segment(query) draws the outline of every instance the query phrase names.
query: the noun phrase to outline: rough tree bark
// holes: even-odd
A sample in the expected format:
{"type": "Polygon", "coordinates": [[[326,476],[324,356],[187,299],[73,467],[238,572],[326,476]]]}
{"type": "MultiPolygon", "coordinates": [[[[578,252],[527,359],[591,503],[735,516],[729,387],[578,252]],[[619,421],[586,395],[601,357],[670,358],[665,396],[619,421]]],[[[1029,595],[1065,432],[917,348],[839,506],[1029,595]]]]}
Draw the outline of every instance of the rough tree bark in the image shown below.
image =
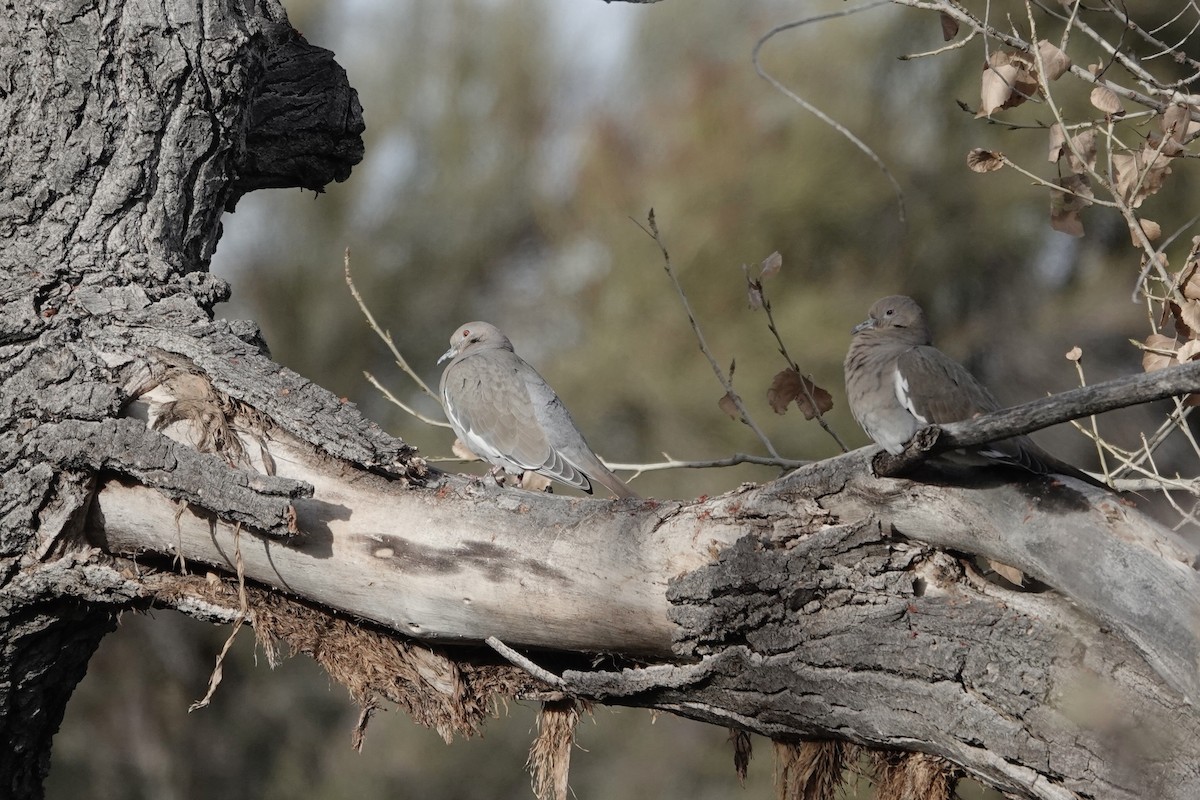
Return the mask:
{"type": "Polygon", "coordinates": [[[875,478],[868,449],[814,465],[773,483],[702,502],[615,503],[529,494],[440,475],[337,398],[269,360],[253,325],[214,322],[209,311],[228,289],[206,271],[223,212],[243,193],[264,186],[320,186],[344,178],[361,153],[361,110],[337,63],[293,32],[278,4],[15,4],[0,16],[0,107],[7,135],[0,143],[0,298],[0,793],[37,798],[66,701],[118,610],[162,605],[211,621],[248,620],[269,646],[278,641],[314,655],[370,709],[391,699],[446,735],[476,729],[494,692],[651,706],[792,742],[815,737],[940,756],[963,771],[1022,797],[1200,796],[1198,553],[1113,496],[1069,482],[1015,481],[1007,474],[924,471],[913,480],[875,478]],[[1050,589],[1022,593],[982,580],[963,553],[1014,564],[1050,589]],[[478,645],[489,636],[523,649],[562,680],[543,683],[478,645]],[[197,561],[228,576],[215,586],[187,568],[197,561]],[[593,653],[613,653],[603,670],[591,666],[593,653]]]}

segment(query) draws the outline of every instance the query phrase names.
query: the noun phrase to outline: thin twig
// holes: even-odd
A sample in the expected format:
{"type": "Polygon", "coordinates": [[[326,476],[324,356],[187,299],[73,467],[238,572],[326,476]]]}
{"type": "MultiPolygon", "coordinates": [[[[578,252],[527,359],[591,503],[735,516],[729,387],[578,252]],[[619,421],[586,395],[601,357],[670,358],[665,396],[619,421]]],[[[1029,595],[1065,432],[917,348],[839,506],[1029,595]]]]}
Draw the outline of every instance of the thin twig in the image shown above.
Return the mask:
{"type": "Polygon", "coordinates": [[[801,378],[800,383],[810,407],[817,422],[835,441],[844,453],[850,451],[841,438],[826,421],[813,394],[811,380],[802,374],[798,365],[790,356],[774,321],[771,304],[766,294],[764,282],[760,277],[757,283],[757,289],[762,299],[762,306],[767,316],[769,329],[777,341],[780,354],[784,357],[790,368],[801,378]]]}
{"type": "MultiPolygon", "coordinates": [[[[1111,481],[1111,474],[1108,467],[1105,452],[1105,448],[1102,444],[1102,440],[1099,433],[1097,419],[1095,415],[1090,415],[1089,419],[1093,436],[1097,447],[1097,452],[1101,467],[1101,472],[1103,476],[1103,480],[1107,483],[1111,481]]],[[[1087,386],[1086,381],[1082,366],[1082,356],[1072,360],[1077,372],[1080,386],[1087,386]]]]}
{"type": "Polygon", "coordinates": [[[371,328],[384,343],[392,354],[396,363],[421,389],[425,394],[435,400],[440,399],[410,366],[396,346],[389,332],[380,327],[359,293],[351,278],[350,265],[350,247],[344,250],[344,268],[345,280],[353,297],[371,328]]]}
{"type": "Polygon", "coordinates": [[[935,50],[906,54],[896,57],[902,61],[916,60],[923,58],[935,56],[955,50],[960,49],[972,41],[978,32],[973,29],[965,38],[951,42],[935,50]]]}
{"type": "Polygon", "coordinates": [[[773,458],[741,453],[736,453],[728,457],[708,460],[686,461],[677,460],[664,453],[668,461],[653,463],[605,463],[610,470],[627,470],[635,472],[634,478],[640,473],[673,469],[694,469],[717,468],[746,464],[776,467],[789,470],[799,468],[814,463],[810,460],[798,460],[782,458],[773,458]]]}
{"type": "Polygon", "coordinates": [[[521,654],[506,645],[495,636],[490,636],[485,639],[486,644],[511,663],[524,670],[537,679],[557,688],[566,688],[566,682],[560,677],[539,666],[521,654]]]}
{"type": "Polygon", "coordinates": [[[891,183],[897,199],[899,220],[903,223],[906,219],[904,192],[895,177],[875,151],[847,128],[824,112],[795,93],[774,77],[765,71],[759,60],[761,48],[772,38],[782,32],[810,24],[834,18],[843,17],[891,4],[893,0],[876,0],[865,4],[780,25],[771,29],[759,39],[752,51],[752,61],[757,74],[783,94],[839,133],[873,161],[891,183]]]}
{"type": "Polygon", "coordinates": [[[436,420],[428,417],[408,406],[398,399],[389,390],[382,386],[378,380],[369,372],[364,371],[364,376],[384,397],[407,413],[425,423],[434,426],[448,428],[452,427],[448,422],[436,420]]]}
{"type": "Polygon", "coordinates": [[[743,420],[756,434],[773,457],[781,458],[769,439],[753,420],[739,395],[734,391],[731,380],[727,377],[708,347],[685,292],[673,270],[668,251],[658,229],[653,209],[650,209],[648,216],[648,228],[631,219],[638,227],[655,241],[661,251],[664,261],[664,268],[680,298],[692,328],[696,336],[701,350],[708,360],[716,377],[733,401],[743,420]]]}
{"type": "MultiPolygon", "coordinates": [[[[727,467],[742,464],[776,467],[787,470],[795,469],[815,463],[811,460],[779,458],[741,453],[736,453],[730,456],[716,459],[687,461],[674,459],[666,453],[662,454],[668,461],[648,463],[619,463],[601,459],[602,463],[611,471],[629,471],[635,473],[630,480],[643,473],[673,469],[698,469],[727,467]]],[[[442,463],[471,463],[479,459],[465,459],[454,456],[445,457],[429,457],[424,460],[430,464],[442,463]]]]}

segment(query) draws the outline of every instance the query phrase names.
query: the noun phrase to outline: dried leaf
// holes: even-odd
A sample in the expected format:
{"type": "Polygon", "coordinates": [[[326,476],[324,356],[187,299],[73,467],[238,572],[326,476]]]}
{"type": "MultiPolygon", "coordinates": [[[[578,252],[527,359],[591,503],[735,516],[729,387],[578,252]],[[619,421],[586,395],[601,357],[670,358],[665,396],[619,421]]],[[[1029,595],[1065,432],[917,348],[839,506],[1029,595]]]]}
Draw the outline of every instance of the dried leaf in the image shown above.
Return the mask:
{"type": "Polygon", "coordinates": [[[1088,129],[1071,138],[1072,147],[1066,149],[1069,167],[1073,173],[1083,173],[1095,168],[1097,155],[1096,134],[1095,129],[1088,129]]]}
{"type": "Polygon", "coordinates": [[[718,405],[721,410],[730,416],[730,418],[736,420],[740,419],[741,415],[736,403],[731,392],[727,392],[718,402],[718,405]]]}
{"type": "Polygon", "coordinates": [[[1077,345],[1064,355],[1069,361],[1078,362],[1082,359],[1082,350],[1077,345]]]}
{"type": "Polygon", "coordinates": [[[1166,176],[1170,174],[1169,157],[1148,146],[1144,146],[1141,151],[1134,153],[1116,153],[1112,157],[1116,188],[1121,198],[1135,208],[1139,207],[1145,198],[1160,191],[1166,176]]]}
{"type": "Polygon", "coordinates": [[[1172,365],[1175,361],[1174,354],[1176,343],[1175,339],[1159,334],[1150,334],[1142,345],[1143,349],[1142,367],[1145,372],[1152,372],[1172,365]]]}
{"type": "MultiPolygon", "coordinates": [[[[1161,226],[1157,223],[1148,219],[1139,219],[1138,223],[1148,242],[1156,242],[1161,236],[1161,226]]],[[[1136,247],[1142,244],[1133,229],[1130,229],[1132,243],[1136,247]]]]}
{"type": "Polygon", "coordinates": [[[1070,58],[1059,48],[1046,40],[1040,40],[1038,44],[1039,57],[1044,70],[1045,77],[1050,81],[1056,80],[1068,70],[1072,63],[1070,58]]]}
{"type": "Polygon", "coordinates": [[[1016,67],[1006,66],[1005,67],[985,69],[981,81],[981,99],[976,118],[989,116],[994,112],[1003,108],[1011,95],[1011,83],[1016,75],[1016,67]]]}
{"type": "Polygon", "coordinates": [[[1039,89],[1032,74],[1030,61],[1024,54],[1000,50],[995,50],[990,54],[981,78],[981,103],[976,118],[989,116],[996,111],[1014,107],[1022,103],[1039,89]]]}
{"type": "Polygon", "coordinates": [[[1176,360],[1181,363],[1185,363],[1196,359],[1200,354],[1200,340],[1194,339],[1186,342],[1180,346],[1176,353],[1176,360]]]}
{"type": "Polygon", "coordinates": [[[1187,299],[1194,300],[1200,299],[1200,235],[1192,239],[1193,246],[1185,266],[1175,278],[1175,283],[1179,288],[1182,295],[1187,299]]]}
{"type": "Polygon", "coordinates": [[[730,727],[730,739],[733,743],[735,771],[740,782],[743,786],[748,772],[748,766],[752,756],[752,742],[749,733],[743,730],[730,727]]]}
{"type": "Polygon", "coordinates": [[[1051,201],[1050,224],[1053,229],[1079,238],[1085,234],[1079,212],[1092,204],[1090,199],[1093,195],[1089,181],[1085,175],[1069,175],[1059,179],[1055,183],[1068,191],[1066,192],[1052,192],[1051,201]]]}
{"type": "Polygon", "coordinates": [[[1112,90],[1102,85],[1097,85],[1092,91],[1089,98],[1092,105],[1107,115],[1116,116],[1123,115],[1124,112],[1119,98],[1112,90]]]}
{"type": "Polygon", "coordinates": [[[998,561],[991,559],[987,559],[988,565],[999,575],[1011,584],[1018,587],[1024,586],[1025,581],[1023,573],[1018,569],[998,561]]]}
{"type": "Polygon", "coordinates": [[[832,398],[829,392],[816,385],[806,377],[802,376],[795,370],[789,367],[775,376],[767,393],[768,403],[777,414],[784,414],[790,404],[794,401],[807,420],[830,410],[833,406],[832,398]]]}
{"type": "Polygon", "coordinates": [[[748,307],[752,310],[761,310],[764,306],[764,302],[761,283],[756,280],[748,280],[747,287],[747,291],[748,307]]]}
{"type": "Polygon", "coordinates": [[[967,154],[967,164],[970,169],[978,173],[985,173],[1000,170],[1004,165],[1004,157],[1002,153],[979,148],[975,148],[967,154]]]}
{"type": "Polygon", "coordinates": [[[1175,328],[1178,335],[1185,339],[1197,338],[1200,333],[1200,301],[1186,300],[1181,304],[1171,300],[1168,305],[1175,320],[1175,328]]]}
{"type": "Polygon", "coordinates": [[[762,261],[761,265],[760,278],[766,279],[778,274],[781,269],[783,263],[781,254],[777,251],[775,251],[762,261]]]}
{"type": "Polygon", "coordinates": [[[1191,115],[1194,110],[1191,106],[1175,104],[1168,107],[1160,119],[1160,128],[1163,134],[1168,136],[1179,145],[1183,145],[1194,134],[1200,129],[1200,123],[1192,120],[1191,115]]]}
{"type": "Polygon", "coordinates": [[[764,299],[761,280],[750,277],[749,268],[744,262],[741,266],[747,285],[747,293],[748,307],[752,310],[761,310],[764,305],[764,299]]]}
{"type": "Polygon", "coordinates": [[[1060,124],[1056,123],[1051,126],[1049,134],[1049,149],[1048,160],[1052,163],[1057,162],[1067,151],[1065,147],[1066,137],[1063,127],[1060,124]]]}
{"type": "Polygon", "coordinates": [[[955,19],[945,12],[940,12],[940,19],[941,29],[944,41],[950,41],[956,36],[959,30],[959,23],[955,19]]]}

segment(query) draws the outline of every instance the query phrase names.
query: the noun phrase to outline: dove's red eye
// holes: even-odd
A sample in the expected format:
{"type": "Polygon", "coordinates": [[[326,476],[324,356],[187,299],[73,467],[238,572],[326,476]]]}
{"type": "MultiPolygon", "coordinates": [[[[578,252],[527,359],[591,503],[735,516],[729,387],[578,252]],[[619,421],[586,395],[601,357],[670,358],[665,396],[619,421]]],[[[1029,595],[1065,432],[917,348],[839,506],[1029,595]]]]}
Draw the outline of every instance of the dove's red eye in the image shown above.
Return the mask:
{"type": "Polygon", "coordinates": [[[470,334],[470,330],[463,330],[462,334],[463,338],[467,338],[470,334]]]}

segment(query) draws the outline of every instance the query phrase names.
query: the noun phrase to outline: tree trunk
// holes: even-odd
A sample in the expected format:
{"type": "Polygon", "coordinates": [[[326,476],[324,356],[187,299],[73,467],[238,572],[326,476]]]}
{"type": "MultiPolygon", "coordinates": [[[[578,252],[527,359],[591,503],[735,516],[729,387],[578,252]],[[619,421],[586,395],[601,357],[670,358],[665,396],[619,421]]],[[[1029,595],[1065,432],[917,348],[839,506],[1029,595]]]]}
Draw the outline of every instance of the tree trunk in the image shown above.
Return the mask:
{"type": "Polygon", "coordinates": [[[1,784],[15,797],[37,797],[66,700],[118,610],[160,605],[213,621],[248,620],[267,643],[279,638],[315,655],[368,709],[385,697],[446,735],[477,728],[492,693],[581,698],[659,708],[791,742],[814,737],[937,755],[994,786],[1027,798],[1200,796],[1199,617],[1196,552],[1113,496],[1076,484],[987,472],[922,472],[916,481],[873,478],[868,450],[817,464],[770,484],[702,502],[612,502],[537,495],[441,475],[334,396],[269,360],[252,324],[214,322],[209,311],[229,290],[207,271],[223,212],[244,192],[265,186],[321,186],[344,178],[361,153],[362,114],[339,66],[292,31],[280,7],[265,0],[256,4],[16,5],[0,18],[5,138],[1,144],[0,261],[5,277],[1,318],[0,653],[1,784]],[[962,553],[1014,564],[1050,590],[1014,592],[983,579],[962,553]],[[492,636],[562,677],[511,666],[478,645],[492,636]],[[216,585],[191,574],[196,562],[227,577],[216,585]],[[604,670],[589,666],[594,653],[612,653],[604,670]]]}

